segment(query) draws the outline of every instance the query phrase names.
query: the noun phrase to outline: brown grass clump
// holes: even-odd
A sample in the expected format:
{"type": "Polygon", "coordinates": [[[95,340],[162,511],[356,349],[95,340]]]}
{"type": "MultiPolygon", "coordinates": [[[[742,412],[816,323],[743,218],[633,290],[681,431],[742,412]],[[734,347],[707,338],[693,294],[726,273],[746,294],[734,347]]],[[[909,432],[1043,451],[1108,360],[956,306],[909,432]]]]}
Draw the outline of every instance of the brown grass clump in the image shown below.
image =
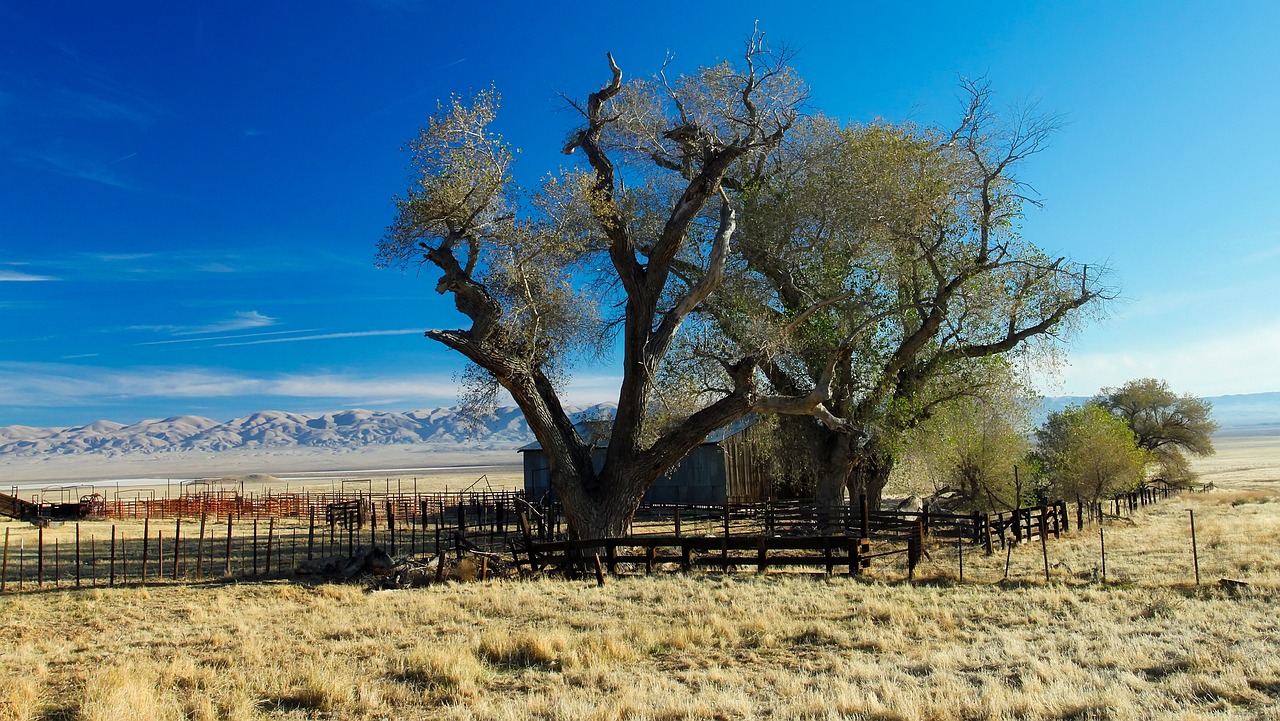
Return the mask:
{"type": "Polygon", "coordinates": [[[35,680],[28,677],[15,677],[11,678],[0,678],[0,721],[33,721],[39,717],[42,703],[40,698],[38,685],[35,680]]]}
{"type": "Polygon", "coordinates": [[[455,645],[441,645],[416,649],[397,661],[392,678],[420,693],[422,701],[429,704],[460,703],[477,696],[489,681],[493,674],[469,648],[455,645]]]}
{"type": "Polygon", "coordinates": [[[79,718],[85,721],[114,721],[127,718],[137,721],[183,721],[184,715],[171,690],[163,688],[159,682],[159,674],[153,664],[139,663],[128,663],[123,665],[109,667],[91,675],[84,687],[84,697],[79,709],[79,718]]]}

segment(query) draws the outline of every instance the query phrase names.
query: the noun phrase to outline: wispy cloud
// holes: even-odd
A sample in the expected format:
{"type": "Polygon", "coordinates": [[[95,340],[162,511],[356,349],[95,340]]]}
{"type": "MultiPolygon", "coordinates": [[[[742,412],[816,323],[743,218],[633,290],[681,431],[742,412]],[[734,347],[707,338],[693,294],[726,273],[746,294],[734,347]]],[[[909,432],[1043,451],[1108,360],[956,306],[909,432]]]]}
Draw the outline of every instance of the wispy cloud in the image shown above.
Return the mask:
{"type": "Polygon", "coordinates": [[[282,338],[276,338],[239,342],[217,344],[216,347],[225,347],[280,343],[364,337],[420,334],[424,332],[420,329],[398,329],[394,330],[384,330],[330,333],[282,338]]]}
{"type": "Polygon", "coordinates": [[[89,158],[69,155],[59,152],[46,152],[31,156],[31,160],[41,169],[57,175],[96,183],[123,190],[135,192],[144,192],[145,188],[112,168],[110,163],[105,163],[89,158]]]}
{"type": "Polygon", "coordinates": [[[0,270],[0,282],[32,282],[55,281],[60,280],[59,278],[45,275],[39,275],[7,270],[0,270]]]}
{"type": "Polygon", "coordinates": [[[96,260],[113,263],[118,262],[131,262],[155,257],[156,253],[93,253],[87,255],[96,260]]]}
{"type": "Polygon", "coordinates": [[[1148,343],[1121,351],[1101,352],[1076,351],[1071,354],[1069,365],[1061,370],[1061,392],[1077,395],[1091,395],[1103,387],[1118,386],[1133,378],[1152,377],[1166,379],[1177,391],[1203,395],[1217,395],[1280,390],[1280,368],[1272,360],[1280,355],[1280,323],[1189,341],[1184,338],[1175,338],[1165,345],[1148,343]]]}
{"type": "Polygon", "coordinates": [[[276,319],[256,311],[239,311],[234,313],[232,318],[207,325],[187,329],[174,333],[178,335],[186,335],[224,333],[270,326],[277,324],[276,319]]]}
{"type": "MultiPolygon", "coordinates": [[[[203,325],[195,326],[161,325],[149,326],[132,326],[129,330],[142,330],[168,333],[173,336],[202,336],[232,333],[239,331],[271,326],[277,323],[277,319],[263,314],[257,311],[236,311],[231,318],[203,325]]],[[[196,341],[221,339],[219,338],[198,338],[190,340],[196,341]]],[[[151,343],[143,343],[139,345],[158,344],[165,341],[151,343]]]]}
{"type": "Polygon", "coordinates": [[[117,88],[103,88],[98,92],[66,88],[53,89],[49,96],[47,110],[66,116],[96,121],[123,122],[138,125],[151,125],[160,117],[166,115],[167,111],[155,103],[117,88]]]}
{"type": "Polygon", "coordinates": [[[315,332],[320,329],[301,329],[299,330],[289,330],[216,336],[188,338],[178,338],[166,340],[145,342],[136,344],[142,346],[196,343],[220,340],[225,340],[266,336],[273,336],[290,334],[315,332]]]}
{"type": "Polygon", "coordinates": [[[89,407],[147,399],[171,399],[184,403],[192,399],[261,398],[265,408],[270,398],[308,399],[332,405],[386,403],[398,399],[406,404],[449,405],[456,399],[456,388],[451,375],[425,374],[373,377],[336,373],[255,375],[209,368],[141,367],[118,369],[57,363],[0,362],[0,406],[24,406],[89,407]]]}

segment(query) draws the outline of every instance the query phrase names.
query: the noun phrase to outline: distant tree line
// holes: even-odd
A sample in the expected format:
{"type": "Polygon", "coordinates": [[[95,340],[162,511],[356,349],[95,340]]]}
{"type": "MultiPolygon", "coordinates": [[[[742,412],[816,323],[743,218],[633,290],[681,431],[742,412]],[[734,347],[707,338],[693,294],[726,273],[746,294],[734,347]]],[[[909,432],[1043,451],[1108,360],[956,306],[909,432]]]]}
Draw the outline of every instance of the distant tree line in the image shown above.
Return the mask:
{"type": "Polygon", "coordinates": [[[968,510],[1000,511],[1062,498],[1090,502],[1128,492],[1155,481],[1185,488],[1195,480],[1188,457],[1213,455],[1212,435],[1218,427],[1211,417],[1211,404],[1199,397],[1175,394],[1164,380],[1147,378],[1132,380],[1117,388],[1105,388],[1087,402],[1051,412],[1040,426],[1031,428],[1031,396],[1007,374],[1003,385],[989,385],[984,393],[953,402],[916,430],[904,452],[901,475],[921,482],[934,491],[945,489],[968,510]]]}

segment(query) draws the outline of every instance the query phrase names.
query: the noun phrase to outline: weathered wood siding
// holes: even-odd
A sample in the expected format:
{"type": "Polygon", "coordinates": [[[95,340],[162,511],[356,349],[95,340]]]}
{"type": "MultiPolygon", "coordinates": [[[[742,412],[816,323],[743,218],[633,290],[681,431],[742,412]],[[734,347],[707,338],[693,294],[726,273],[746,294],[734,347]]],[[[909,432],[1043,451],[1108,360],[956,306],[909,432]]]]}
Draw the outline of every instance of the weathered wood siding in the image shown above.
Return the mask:
{"type": "Polygon", "coordinates": [[[756,450],[756,443],[764,431],[754,424],[726,439],[719,446],[723,456],[724,476],[730,502],[753,502],[766,500],[772,497],[773,480],[765,461],[756,450]]]}
{"type": "MultiPolygon", "coordinates": [[[[765,463],[754,449],[762,431],[752,425],[717,443],[706,443],[696,448],[669,473],[659,478],[645,495],[644,502],[713,505],[721,505],[727,502],[754,502],[771,498],[773,482],[765,463]]],[[[538,499],[550,492],[549,467],[545,453],[539,449],[522,450],[525,492],[538,499]]],[[[598,449],[594,457],[598,467],[603,461],[605,449],[598,449]]]]}

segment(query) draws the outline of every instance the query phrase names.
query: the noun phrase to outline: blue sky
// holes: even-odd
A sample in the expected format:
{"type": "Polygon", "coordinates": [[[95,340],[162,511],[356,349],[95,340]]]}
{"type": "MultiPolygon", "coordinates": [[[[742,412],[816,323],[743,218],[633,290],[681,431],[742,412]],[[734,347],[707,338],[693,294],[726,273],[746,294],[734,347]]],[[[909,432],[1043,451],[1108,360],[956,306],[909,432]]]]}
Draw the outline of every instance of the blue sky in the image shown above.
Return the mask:
{"type": "MultiPolygon", "coordinates": [[[[1176,389],[1204,395],[1280,391],[1280,321],[1276,317],[1280,260],[1280,5],[1272,2],[1158,3],[563,3],[307,2],[51,2],[0,2],[0,424],[80,425],[103,417],[126,422],[193,412],[220,420],[267,408],[309,412],[355,407],[398,410],[453,404],[457,358],[421,336],[425,328],[458,326],[460,320],[433,290],[435,273],[375,269],[373,250],[407,181],[402,145],[434,110],[436,99],[496,85],[505,98],[499,127],[522,151],[518,177],[529,182],[568,160],[557,152],[575,120],[558,95],[584,96],[606,79],[606,50],[633,76],[651,74],[670,50],[684,69],[734,56],[756,20],[772,40],[800,50],[794,65],[812,86],[812,106],[838,117],[948,124],[957,116],[956,77],[986,75],[1009,106],[1035,98],[1044,109],[1065,114],[1068,124],[1022,172],[1046,204],[1028,217],[1023,234],[1056,253],[1112,267],[1125,295],[1107,318],[1081,332],[1049,392],[1080,395],[1139,376],[1166,377],[1176,389]]],[[[568,394],[573,402],[610,400],[613,371],[604,365],[580,370],[568,394]]]]}

